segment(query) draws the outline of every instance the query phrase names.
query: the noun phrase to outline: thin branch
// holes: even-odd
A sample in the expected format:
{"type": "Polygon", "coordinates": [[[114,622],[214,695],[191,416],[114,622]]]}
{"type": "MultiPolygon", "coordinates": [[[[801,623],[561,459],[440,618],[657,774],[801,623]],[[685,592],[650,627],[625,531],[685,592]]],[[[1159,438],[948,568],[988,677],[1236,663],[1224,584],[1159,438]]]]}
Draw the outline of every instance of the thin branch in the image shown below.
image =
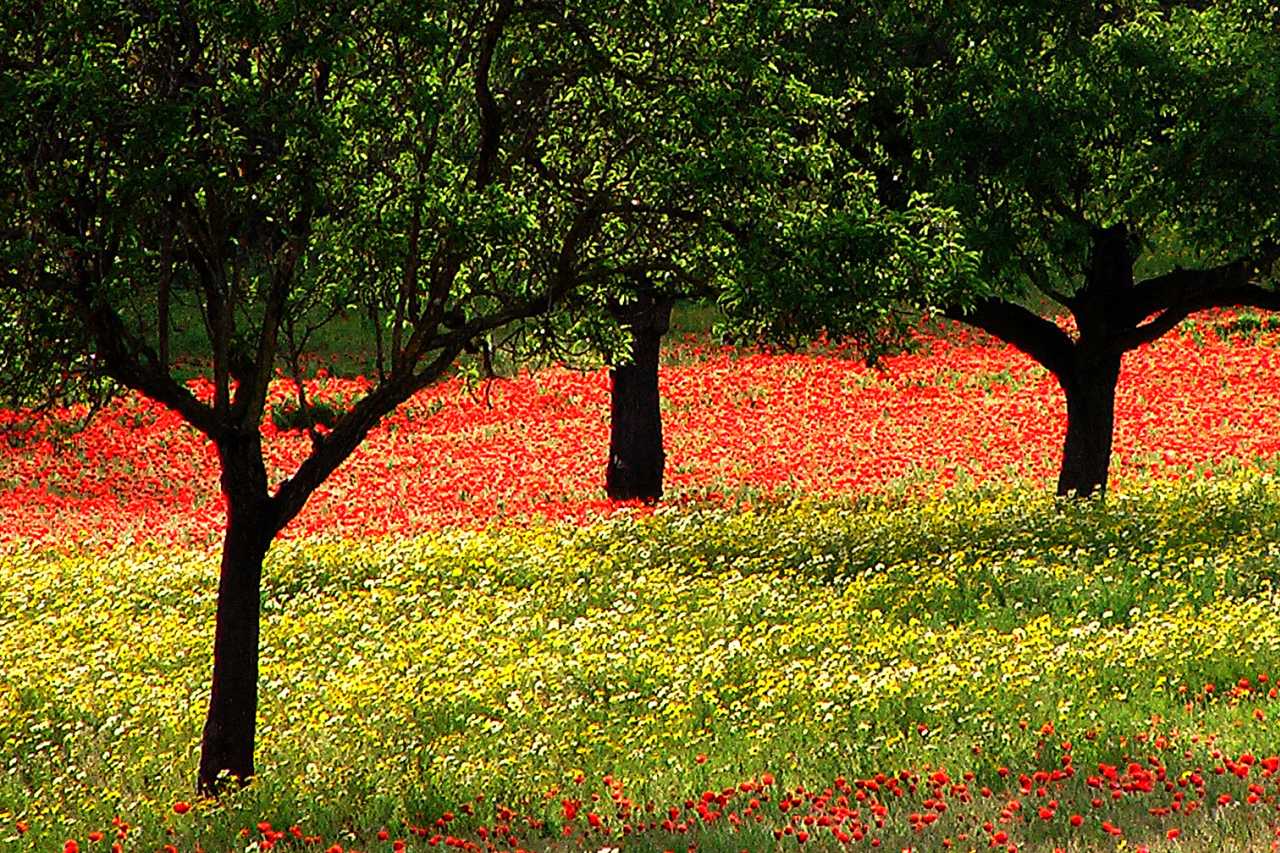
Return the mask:
{"type": "Polygon", "coordinates": [[[177,413],[200,432],[215,440],[222,432],[223,426],[211,408],[200,401],[184,386],[150,360],[145,363],[138,357],[141,347],[128,331],[117,313],[109,307],[92,299],[89,287],[82,285],[76,288],[75,303],[82,320],[94,339],[97,356],[102,360],[106,374],[121,384],[161,403],[177,413]]]}
{"type": "Polygon", "coordinates": [[[160,371],[168,372],[170,365],[170,304],[174,269],[171,234],[165,233],[160,250],[160,276],[158,286],[157,312],[158,354],[160,371]]]}
{"type": "Polygon", "coordinates": [[[304,332],[302,339],[298,340],[295,334],[295,325],[292,317],[287,317],[284,324],[284,336],[289,373],[294,385],[299,407],[299,411],[313,448],[317,448],[323,441],[323,437],[318,431],[306,390],[301,368],[301,354],[310,332],[304,332]]]}
{"type": "Polygon", "coordinates": [[[1053,286],[1044,270],[1024,251],[1020,245],[1015,244],[1014,251],[1018,256],[1019,264],[1023,273],[1037,290],[1059,305],[1069,310],[1074,310],[1078,300],[1068,294],[1064,293],[1053,286]]]}
{"type": "Polygon", "coordinates": [[[373,330],[375,347],[375,363],[379,384],[386,381],[386,370],[384,364],[384,346],[382,329],[376,301],[371,299],[367,305],[368,313],[368,318],[373,330]]]}
{"type": "MultiPolygon", "coordinates": [[[[271,279],[261,325],[257,351],[250,375],[241,378],[231,410],[232,417],[244,429],[255,428],[262,414],[278,348],[278,336],[286,301],[293,282],[297,265],[305,245],[306,237],[295,234],[281,250],[281,257],[272,265],[271,279]]],[[[308,226],[305,217],[299,225],[304,236],[308,226]]]]}
{"type": "Polygon", "coordinates": [[[312,451],[291,477],[282,482],[271,500],[282,526],[298,514],[316,488],[351,455],[373,428],[387,415],[416,392],[438,380],[449,368],[462,350],[463,343],[455,338],[418,375],[394,377],[389,382],[378,385],[343,415],[320,443],[313,445],[312,451]]]}

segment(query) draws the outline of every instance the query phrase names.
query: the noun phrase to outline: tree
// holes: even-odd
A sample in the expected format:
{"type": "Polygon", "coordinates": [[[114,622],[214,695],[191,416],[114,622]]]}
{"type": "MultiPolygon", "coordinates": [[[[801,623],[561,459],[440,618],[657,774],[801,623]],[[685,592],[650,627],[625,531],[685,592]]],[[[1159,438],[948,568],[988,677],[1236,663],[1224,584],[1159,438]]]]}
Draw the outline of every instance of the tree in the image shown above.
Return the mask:
{"type": "MultiPolygon", "coordinates": [[[[919,312],[902,310],[905,303],[926,304],[939,293],[966,294],[972,259],[960,249],[953,215],[920,199],[907,212],[889,209],[879,202],[861,164],[851,161],[832,131],[855,99],[845,92],[827,93],[811,86],[812,60],[807,51],[814,27],[831,15],[824,5],[790,1],[714,7],[701,25],[707,48],[704,72],[715,84],[686,89],[695,123],[713,134],[716,144],[701,148],[690,165],[714,191],[673,214],[674,222],[691,213],[704,225],[702,252],[716,261],[702,270],[663,268],[619,276],[602,290],[575,293],[570,300],[597,351],[611,367],[611,431],[605,488],[611,499],[655,501],[662,496],[665,462],[658,378],[660,350],[674,300],[691,297],[718,300],[728,315],[727,334],[755,341],[791,344],[827,327],[857,339],[871,356],[900,344],[919,312]],[[842,282],[843,299],[815,298],[814,281],[842,282]]],[[[680,134],[680,128],[666,127],[662,134],[680,134]]]]}
{"type": "Polygon", "coordinates": [[[1106,491],[1116,384],[1123,353],[1158,339],[1197,310],[1230,306],[1280,308],[1280,296],[1267,285],[1280,235],[1280,35],[1275,6],[1251,1],[1193,4],[1132,0],[1105,4],[906,0],[843,9],[816,41],[815,55],[829,85],[863,92],[858,115],[843,138],[847,148],[874,168],[879,196],[889,206],[905,210],[911,193],[923,193],[962,216],[966,245],[979,253],[984,288],[969,305],[942,302],[947,316],[970,323],[1028,353],[1056,377],[1067,400],[1067,423],[1058,493],[1085,496],[1106,491]],[[860,60],[867,52],[884,59],[878,68],[860,60]],[[1063,310],[1072,321],[1065,329],[1053,318],[1063,310]]]}
{"type": "Polygon", "coordinates": [[[733,170],[704,217],[728,235],[720,256],[727,273],[710,282],[687,276],[656,281],[646,276],[624,281],[608,296],[607,313],[622,328],[628,351],[611,362],[611,436],[605,488],[612,499],[656,501],[662,496],[665,459],[658,380],[661,342],[676,298],[715,299],[725,314],[722,333],[737,340],[793,347],[825,331],[855,342],[869,361],[905,345],[924,307],[942,302],[968,305],[974,288],[974,257],[962,247],[955,213],[918,194],[895,206],[878,197],[872,168],[844,143],[847,122],[861,98],[856,90],[815,86],[814,34],[836,21],[826,4],[796,5],[786,19],[768,18],[746,57],[723,57],[723,62],[748,61],[758,85],[738,92],[717,116],[722,129],[715,157],[733,170]]]}
{"type": "Polygon", "coordinates": [[[843,144],[860,93],[815,86],[813,33],[833,21],[827,4],[796,4],[785,17],[765,18],[750,47],[751,75],[759,84],[739,93],[719,119],[723,133],[718,162],[733,175],[711,206],[706,218],[728,234],[722,262],[733,271],[714,282],[687,277],[673,280],[633,279],[609,299],[608,312],[625,332],[630,352],[611,363],[611,438],[605,487],[613,500],[657,501],[662,494],[664,456],[658,382],[660,346],[675,298],[695,297],[716,300],[723,311],[722,334],[741,341],[794,347],[824,332],[853,341],[870,361],[906,344],[924,307],[944,301],[968,304],[973,289],[974,257],[962,247],[955,213],[917,194],[896,207],[879,198],[872,168],[843,144]]]}
{"type": "Polygon", "coordinates": [[[11,395],[25,402],[107,380],[174,409],[217,448],[227,515],[219,579],[210,703],[202,740],[198,787],[209,794],[255,774],[259,609],[264,558],[274,538],[387,413],[450,370],[465,349],[520,320],[547,337],[584,334],[556,311],[571,294],[600,293],[628,277],[714,279],[721,231],[707,225],[706,205],[738,171],[738,148],[711,144],[725,135],[715,123],[754,83],[751,64],[724,61],[770,21],[767,5],[676,3],[650,7],[509,0],[463,3],[296,0],[285,3],[161,0],[109,0],[93,4],[20,0],[0,24],[0,115],[6,126],[0,157],[0,378],[11,395]],[[369,368],[372,387],[326,427],[308,403],[297,358],[312,333],[351,308],[366,311],[380,331],[369,368]],[[268,475],[261,432],[269,384],[281,369],[292,376],[313,444],[309,456],[279,483],[268,475]],[[205,331],[204,385],[179,381],[169,341],[178,311],[198,317],[205,331]]]}

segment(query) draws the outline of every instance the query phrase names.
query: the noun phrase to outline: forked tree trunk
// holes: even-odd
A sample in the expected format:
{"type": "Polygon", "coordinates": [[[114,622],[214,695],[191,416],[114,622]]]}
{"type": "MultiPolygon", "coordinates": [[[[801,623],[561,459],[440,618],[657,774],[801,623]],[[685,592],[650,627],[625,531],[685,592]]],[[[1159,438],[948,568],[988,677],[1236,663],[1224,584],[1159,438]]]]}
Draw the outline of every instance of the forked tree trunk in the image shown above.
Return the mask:
{"type": "Polygon", "coordinates": [[[1115,396],[1121,361],[1120,355],[1105,355],[1087,361],[1080,359],[1062,382],[1067,404],[1067,426],[1057,493],[1061,497],[1073,495],[1084,498],[1105,494],[1108,476],[1114,426],[1115,396]]]}
{"type": "Polygon", "coordinates": [[[609,459],[606,474],[606,492],[611,499],[655,502],[662,497],[665,462],[658,381],[661,339],[668,330],[673,303],[671,299],[644,293],[638,301],[620,308],[616,316],[632,335],[631,362],[611,369],[611,423],[609,459]]]}
{"type": "Polygon", "coordinates": [[[210,701],[203,733],[197,783],[200,793],[214,796],[226,783],[245,784],[254,776],[259,648],[261,579],[264,558],[278,528],[266,491],[266,479],[261,460],[260,442],[257,437],[221,443],[219,449],[223,467],[222,482],[228,505],[228,517],[221,562],[214,643],[214,661],[210,701]]]}

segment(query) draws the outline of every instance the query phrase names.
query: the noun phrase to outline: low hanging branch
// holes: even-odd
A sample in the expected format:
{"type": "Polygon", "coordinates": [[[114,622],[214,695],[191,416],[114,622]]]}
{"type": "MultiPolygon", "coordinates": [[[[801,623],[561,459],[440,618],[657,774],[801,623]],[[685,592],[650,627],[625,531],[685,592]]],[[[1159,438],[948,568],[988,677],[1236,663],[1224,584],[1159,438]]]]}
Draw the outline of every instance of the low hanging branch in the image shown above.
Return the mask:
{"type": "Polygon", "coordinates": [[[946,309],[944,313],[948,318],[973,325],[1029,355],[1056,376],[1064,376],[1071,368],[1073,342],[1070,336],[1054,323],[1015,303],[989,297],[967,308],[953,307],[946,309]]]}

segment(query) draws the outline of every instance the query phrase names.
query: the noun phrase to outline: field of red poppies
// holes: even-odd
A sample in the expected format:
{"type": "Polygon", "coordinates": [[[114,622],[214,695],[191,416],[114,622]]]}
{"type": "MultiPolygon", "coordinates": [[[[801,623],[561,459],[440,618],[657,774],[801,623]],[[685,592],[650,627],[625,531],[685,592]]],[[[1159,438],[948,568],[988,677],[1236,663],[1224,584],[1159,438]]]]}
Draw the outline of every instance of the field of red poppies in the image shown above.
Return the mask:
{"type": "MultiPolygon", "coordinates": [[[[837,348],[794,354],[751,352],[686,343],[671,345],[661,381],[668,460],[667,493],[672,503],[744,501],[795,494],[823,497],[902,487],[941,488],[958,482],[1048,481],[1055,475],[1066,416],[1061,393],[1053,378],[1018,351],[953,327],[873,370],[837,348]]],[[[608,441],[608,372],[550,368],[476,386],[457,379],[426,390],[390,418],[320,491],[284,535],[378,536],[536,519],[587,521],[611,512],[602,488],[608,441]]],[[[217,541],[223,521],[213,447],[160,405],[127,395],[94,416],[84,431],[70,433],[57,427],[84,417],[84,411],[55,411],[34,424],[20,414],[0,413],[10,442],[0,458],[0,548],[161,541],[204,545],[217,541]]],[[[1220,465],[1273,458],[1280,449],[1280,357],[1275,334],[1226,314],[1211,316],[1125,358],[1118,396],[1112,481],[1202,473],[1220,465]]],[[[276,478],[287,476],[308,446],[305,434],[266,426],[276,478]]],[[[340,405],[362,391],[362,379],[323,376],[312,387],[311,398],[340,405]]],[[[287,412],[291,388],[282,381],[274,390],[276,411],[287,412]]]]}

